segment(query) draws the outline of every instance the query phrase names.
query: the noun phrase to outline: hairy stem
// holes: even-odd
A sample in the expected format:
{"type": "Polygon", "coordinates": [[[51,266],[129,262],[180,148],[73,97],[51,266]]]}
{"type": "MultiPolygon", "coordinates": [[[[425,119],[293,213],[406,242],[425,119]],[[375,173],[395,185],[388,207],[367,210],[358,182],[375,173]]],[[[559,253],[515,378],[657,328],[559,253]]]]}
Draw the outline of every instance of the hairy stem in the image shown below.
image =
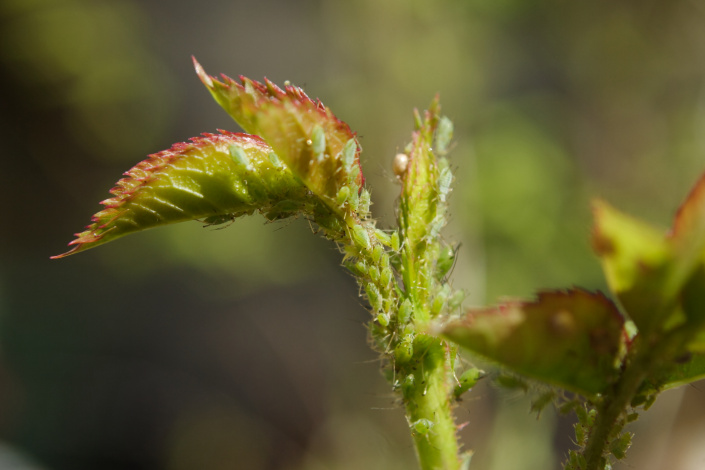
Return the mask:
{"type": "Polygon", "coordinates": [[[406,410],[420,465],[422,470],[456,470],[460,468],[459,449],[456,432],[456,428],[452,414],[452,403],[450,397],[448,381],[448,350],[441,340],[420,334],[415,343],[421,357],[414,367],[413,375],[416,386],[406,401],[406,410]]]}
{"type": "Polygon", "coordinates": [[[618,421],[639,391],[640,386],[651,373],[663,364],[671,362],[678,345],[691,333],[687,328],[678,328],[665,335],[656,335],[648,340],[639,336],[634,338],[631,350],[631,358],[625,361],[626,365],[620,379],[614,386],[614,392],[605,396],[602,402],[597,408],[598,412],[591,430],[583,455],[586,461],[586,470],[602,470],[607,462],[602,458],[607,454],[606,449],[610,445],[611,433],[618,421]]]}
{"type": "Polygon", "coordinates": [[[614,395],[606,397],[598,407],[595,422],[592,428],[583,454],[586,461],[586,470],[601,470],[605,468],[605,462],[603,458],[610,443],[610,434],[617,421],[629,405],[648,372],[648,363],[642,358],[628,365],[616,386],[614,395]]]}

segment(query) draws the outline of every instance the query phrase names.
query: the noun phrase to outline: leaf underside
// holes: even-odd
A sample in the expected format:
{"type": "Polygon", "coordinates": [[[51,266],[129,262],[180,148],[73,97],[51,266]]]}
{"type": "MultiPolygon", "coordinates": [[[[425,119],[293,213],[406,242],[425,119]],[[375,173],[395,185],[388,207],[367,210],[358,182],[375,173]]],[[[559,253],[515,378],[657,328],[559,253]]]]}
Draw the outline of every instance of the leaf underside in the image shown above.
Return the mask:
{"type": "Polygon", "coordinates": [[[220,130],[221,134],[205,134],[186,143],[177,143],[170,149],[152,155],[129,170],[111,191],[113,197],[101,202],[106,208],[92,216],[93,222],[69,244],[75,246],[68,252],[52,258],[59,258],[98,246],[128,234],[162,225],[217,216],[235,217],[259,211],[272,220],[295,215],[307,204],[316,204],[309,196],[307,189],[273,153],[272,149],[260,137],[220,130]]]}
{"type": "Polygon", "coordinates": [[[591,293],[577,288],[566,291],[541,292],[535,302],[508,301],[496,307],[472,311],[463,318],[445,326],[442,331],[443,336],[470,350],[521,374],[561,386],[584,395],[589,396],[602,392],[617,375],[619,361],[625,347],[624,320],[614,304],[601,293],[591,293]]]}
{"type": "Polygon", "coordinates": [[[175,144],[172,148],[152,155],[128,171],[111,191],[113,197],[102,202],[105,208],[93,216],[92,223],[71,242],[72,249],[56,258],[80,252],[137,231],[186,220],[203,219],[205,223],[216,223],[258,211],[271,220],[304,213],[329,230],[339,231],[344,211],[337,196],[340,190],[347,186],[346,192],[359,191],[364,183],[359,160],[360,147],[353,132],[319,101],[312,101],[300,88],[288,86],[283,90],[266,80],[264,84],[241,77],[242,86],[224,76],[224,83],[207,75],[194,59],[197,73],[218,103],[247,131],[254,135],[223,131],[219,134],[205,134],[186,143],[175,144]]]}

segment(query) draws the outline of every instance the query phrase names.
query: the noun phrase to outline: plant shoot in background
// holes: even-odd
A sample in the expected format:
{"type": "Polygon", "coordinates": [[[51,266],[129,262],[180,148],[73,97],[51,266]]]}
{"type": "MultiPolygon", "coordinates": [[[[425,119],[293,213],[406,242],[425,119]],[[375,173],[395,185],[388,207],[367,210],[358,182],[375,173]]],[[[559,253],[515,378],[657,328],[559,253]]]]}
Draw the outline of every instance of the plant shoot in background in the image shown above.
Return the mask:
{"type": "Polygon", "coordinates": [[[383,358],[383,371],[403,408],[422,470],[469,468],[471,452],[461,450],[452,411],[456,403],[483,375],[476,367],[460,371],[459,346],[488,359],[516,375],[548,384],[552,391],[539,396],[532,407],[538,411],[552,401],[564,412],[576,412],[575,438],[578,448],[569,454],[565,467],[574,470],[608,469],[613,459],[623,459],[632,437],[623,427],[638,417],[637,410],[648,408],[660,391],[705,377],[705,178],[701,178],[678,211],[671,231],[664,235],[599,201],[594,204],[593,246],[601,260],[610,289],[621,303],[621,309],[603,294],[577,288],[540,292],[534,301],[508,301],[495,307],[462,311],[463,291],[454,289],[448,279],[458,248],[441,237],[454,177],[447,156],[453,131],[452,123],[441,115],[437,98],[425,113],[414,112],[415,127],[410,144],[394,158],[393,171],[401,185],[396,228],[378,228],[370,210],[370,196],[360,167],[360,146],[355,134],[326,107],[292,85],[282,89],[268,81],[261,83],[242,77],[240,83],[224,76],[221,81],[206,74],[194,59],[197,73],[212,96],[248,134],[222,131],[197,137],[151,156],[125,173],[88,227],[71,242],[73,249],[57,258],[87,250],[133,232],[177,222],[196,220],[207,225],[223,224],[257,212],[270,221],[301,216],[340,249],[343,264],[356,279],[370,310],[369,334],[373,346],[383,358]]]}

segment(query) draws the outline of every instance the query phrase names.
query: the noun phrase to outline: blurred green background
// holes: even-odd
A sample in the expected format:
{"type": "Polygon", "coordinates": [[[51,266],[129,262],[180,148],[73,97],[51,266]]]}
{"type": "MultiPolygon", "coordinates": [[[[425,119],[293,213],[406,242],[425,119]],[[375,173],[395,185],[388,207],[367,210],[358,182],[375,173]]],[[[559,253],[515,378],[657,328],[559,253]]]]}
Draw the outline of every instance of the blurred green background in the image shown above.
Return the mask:
{"type": "MultiPolygon", "coordinates": [[[[66,260],[49,261],[84,226],[121,173],[148,155],[203,132],[238,128],[211,99],[192,71],[191,54],[210,72],[293,82],[321,99],[362,137],[364,170],[382,228],[393,223],[397,187],[391,173],[391,158],[410,139],[413,107],[424,108],[438,92],[445,112],[457,125],[452,162],[457,176],[446,239],[462,243],[453,284],[468,291],[468,306],[494,302],[501,296],[528,296],[538,288],[577,286],[604,290],[599,264],[590,251],[590,198],[599,197],[654,224],[666,227],[677,205],[705,167],[705,5],[697,0],[598,0],[592,1],[528,0],[250,0],[0,0],[0,214],[0,469],[94,470],[119,469],[414,469],[413,450],[402,412],[379,372],[377,357],[366,347],[365,313],[354,281],[338,265],[341,257],[330,243],[312,235],[305,220],[266,225],[260,217],[240,221],[225,230],[205,229],[197,222],[145,232],[66,260]]],[[[481,383],[458,406],[465,447],[476,450],[471,468],[481,470],[557,469],[572,444],[571,419],[545,412],[537,423],[525,398],[481,383]]],[[[664,394],[633,428],[637,438],[624,469],[701,469],[705,461],[705,390],[697,384],[664,394]]]]}

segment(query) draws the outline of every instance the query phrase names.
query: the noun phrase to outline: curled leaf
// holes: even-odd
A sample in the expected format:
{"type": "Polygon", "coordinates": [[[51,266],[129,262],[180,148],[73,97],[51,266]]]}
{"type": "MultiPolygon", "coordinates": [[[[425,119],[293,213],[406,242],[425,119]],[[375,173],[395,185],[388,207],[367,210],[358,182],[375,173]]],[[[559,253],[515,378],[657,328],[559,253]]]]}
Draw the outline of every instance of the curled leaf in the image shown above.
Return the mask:
{"type": "Polygon", "coordinates": [[[111,191],[112,197],[101,202],[106,207],[92,217],[92,223],[71,242],[73,250],[53,258],[59,258],[95,247],[133,232],[182,221],[200,219],[212,222],[229,219],[259,211],[272,220],[294,215],[309,205],[315,205],[306,188],[276,157],[271,148],[259,137],[244,134],[221,131],[221,134],[205,134],[186,143],[177,143],[169,149],[152,155],[129,170],[111,191]]]}
{"type": "Polygon", "coordinates": [[[603,201],[596,201],[592,204],[595,223],[593,230],[593,248],[600,257],[609,287],[619,299],[629,315],[642,333],[651,331],[661,324],[670,312],[668,308],[672,299],[667,299],[664,291],[668,276],[672,252],[662,233],[646,224],[618,211],[603,201]]]}
{"type": "Polygon", "coordinates": [[[649,391],[660,391],[676,387],[697,381],[705,378],[705,354],[701,353],[686,354],[671,364],[663,367],[654,373],[647,381],[644,388],[649,391]]]}
{"type": "Polygon", "coordinates": [[[705,252],[705,174],[696,184],[678,210],[672,228],[668,234],[663,234],[645,224],[619,212],[603,202],[597,200],[594,204],[595,227],[593,234],[593,246],[600,257],[611,289],[618,297],[642,334],[670,328],[686,320],[692,328],[699,328],[705,321],[704,301],[701,292],[704,284],[703,264],[705,252]]]}
{"type": "Polygon", "coordinates": [[[360,148],[354,134],[346,123],[342,122],[322,102],[311,100],[301,88],[287,85],[283,90],[265,78],[265,84],[240,76],[241,84],[223,74],[222,81],[206,74],[194,57],[194,65],[200,78],[216,100],[246,132],[261,136],[287,164],[312,192],[328,201],[334,209],[338,211],[337,194],[343,187],[354,185],[358,190],[364,183],[359,158],[360,148]]]}
{"type": "Polygon", "coordinates": [[[577,288],[566,291],[541,292],[534,302],[510,301],[495,307],[471,311],[463,318],[445,325],[441,330],[442,335],[457,344],[521,374],[555,384],[590,397],[604,391],[617,376],[619,363],[625,348],[624,320],[614,304],[601,293],[591,293],[577,288]]]}

